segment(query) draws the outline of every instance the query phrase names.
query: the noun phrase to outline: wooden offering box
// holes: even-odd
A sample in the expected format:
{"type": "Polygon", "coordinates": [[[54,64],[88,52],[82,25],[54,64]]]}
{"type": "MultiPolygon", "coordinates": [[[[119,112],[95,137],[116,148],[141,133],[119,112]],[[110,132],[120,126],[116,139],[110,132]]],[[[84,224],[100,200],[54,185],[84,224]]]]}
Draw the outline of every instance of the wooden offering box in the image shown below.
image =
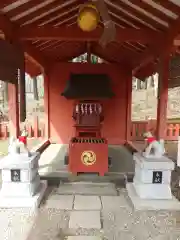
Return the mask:
{"type": "Polygon", "coordinates": [[[108,147],[107,140],[101,137],[101,124],[103,119],[102,110],[102,105],[98,102],[93,102],[85,101],[77,103],[75,106],[73,114],[73,117],[76,122],[75,126],[75,137],[71,139],[69,146],[69,171],[76,174],[84,172],[89,173],[98,173],[103,176],[108,170],[108,147]]]}
{"type": "Polygon", "coordinates": [[[69,152],[69,171],[75,174],[84,172],[89,173],[99,173],[100,176],[104,176],[104,175],[108,170],[108,145],[106,139],[100,138],[82,138],[78,137],[80,138],[74,138],[71,140],[69,152]]]}

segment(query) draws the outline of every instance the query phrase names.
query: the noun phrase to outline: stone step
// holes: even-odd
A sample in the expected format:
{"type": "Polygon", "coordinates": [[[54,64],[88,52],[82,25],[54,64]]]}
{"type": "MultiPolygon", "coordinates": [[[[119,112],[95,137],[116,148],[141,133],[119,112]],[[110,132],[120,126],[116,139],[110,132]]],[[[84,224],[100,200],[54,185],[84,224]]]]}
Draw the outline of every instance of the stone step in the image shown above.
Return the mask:
{"type": "Polygon", "coordinates": [[[69,229],[75,229],[73,230],[82,229],[95,229],[100,230],[102,228],[101,221],[100,211],[72,211],[70,214],[69,225],[69,229]]]}
{"type": "Polygon", "coordinates": [[[102,238],[94,236],[70,236],[66,239],[69,240],[101,240],[102,238]]]}
{"type": "Polygon", "coordinates": [[[114,183],[102,183],[80,182],[74,182],[72,183],[68,183],[60,184],[58,188],[55,190],[56,194],[65,195],[86,195],[107,196],[115,196],[117,195],[117,191],[114,183]]]}
{"type": "Polygon", "coordinates": [[[114,180],[115,180],[119,179],[123,181],[124,180],[124,176],[125,172],[112,172],[112,168],[111,171],[110,171],[103,176],[99,176],[98,174],[89,174],[85,173],[83,174],[79,174],[76,176],[71,174],[71,176],[69,173],[68,182],[83,182],[100,183],[108,183],[114,180]]]}
{"type": "Polygon", "coordinates": [[[121,191],[120,196],[98,196],[92,195],[94,196],[86,195],[78,195],[72,196],[74,195],[68,195],[50,194],[44,204],[45,208],[50,209],[68,210],[73,211],[101,211],[105,209],[108,210],[113,210],[121,208],[128,208],[129,206],[129,199],[127,196],[127,192],[121,191]]]}

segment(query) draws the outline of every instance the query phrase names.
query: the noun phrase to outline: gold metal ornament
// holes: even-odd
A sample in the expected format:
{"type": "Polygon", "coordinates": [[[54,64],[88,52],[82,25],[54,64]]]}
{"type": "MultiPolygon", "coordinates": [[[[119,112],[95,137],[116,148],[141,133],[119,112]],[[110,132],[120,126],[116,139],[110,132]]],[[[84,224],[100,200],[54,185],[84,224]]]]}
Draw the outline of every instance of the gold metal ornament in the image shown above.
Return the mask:
{"type": "Polygon", "coordinates": [[[84,151],[81,156],[81,160],[83,164],[87,166],[91,166],[91,165],[95,164],[96,160],[96,154],[92,151],[84,151]]]}
{"type": "Polygon", "coordinates": [[[77,22],[78,26],[82,29],[80,30],[88,32],[95,30],[97,27],[100,17],[99,13],[96,7],[96,6],[91,3],[87,3],[80,8],[78,17],[77,22]]]}

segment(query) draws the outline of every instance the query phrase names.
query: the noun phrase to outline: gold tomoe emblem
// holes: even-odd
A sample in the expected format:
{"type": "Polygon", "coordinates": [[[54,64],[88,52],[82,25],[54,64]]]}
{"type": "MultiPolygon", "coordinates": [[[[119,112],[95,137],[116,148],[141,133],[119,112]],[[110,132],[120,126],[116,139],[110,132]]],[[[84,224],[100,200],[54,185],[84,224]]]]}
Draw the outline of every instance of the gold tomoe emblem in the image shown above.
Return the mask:
{"type": "Polygon", "coordinates": [[[81,160],[84,165],[88,166],[93,165],[96,161],[96,154],[92,151],[84,151],[81,156],[81,160]]]}

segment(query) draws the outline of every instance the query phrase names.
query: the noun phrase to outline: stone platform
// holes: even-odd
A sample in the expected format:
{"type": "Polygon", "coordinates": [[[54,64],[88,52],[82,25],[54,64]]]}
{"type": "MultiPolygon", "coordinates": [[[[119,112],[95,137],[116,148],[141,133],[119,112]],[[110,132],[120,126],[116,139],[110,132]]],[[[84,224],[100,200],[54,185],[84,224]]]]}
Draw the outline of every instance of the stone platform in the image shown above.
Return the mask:
{"type": "Polygon", "coordinates": [[[55,193],[62,195],[77,195],[75,194],[84,195],[95,195],[104,196],[108,195],[111,196],[115,196],[117,195],[117,191],[115,185],[115,184],[107,182],[103,183],[89,182],[84,182],[85,181],[81,182],[65,183],[61,185],[60,186],[56,191],[58,191],[55,193]]]}
{"type": "Polygon", "coordinates": [[[133,204],[135,209],[138,210],[176,210],[180,211],[180,202],[173,196],[172,195],[172,199],[163,200],[159,199],[142,199],[138,196],[134,187],[133,183],[127,183],[126,187],[128,192],[128,194],[133,204]]]}
{"type": "Polygon", "coordinates": [[[37,192],[34,196],[24,197],[7,197],[0,193],[0,208],[31,208],[31,210],[34,210],[38,208],[44,195],[47,188],[47,181],[43,180],[44,181],[41,181],[39,188],[37,192]]]}

